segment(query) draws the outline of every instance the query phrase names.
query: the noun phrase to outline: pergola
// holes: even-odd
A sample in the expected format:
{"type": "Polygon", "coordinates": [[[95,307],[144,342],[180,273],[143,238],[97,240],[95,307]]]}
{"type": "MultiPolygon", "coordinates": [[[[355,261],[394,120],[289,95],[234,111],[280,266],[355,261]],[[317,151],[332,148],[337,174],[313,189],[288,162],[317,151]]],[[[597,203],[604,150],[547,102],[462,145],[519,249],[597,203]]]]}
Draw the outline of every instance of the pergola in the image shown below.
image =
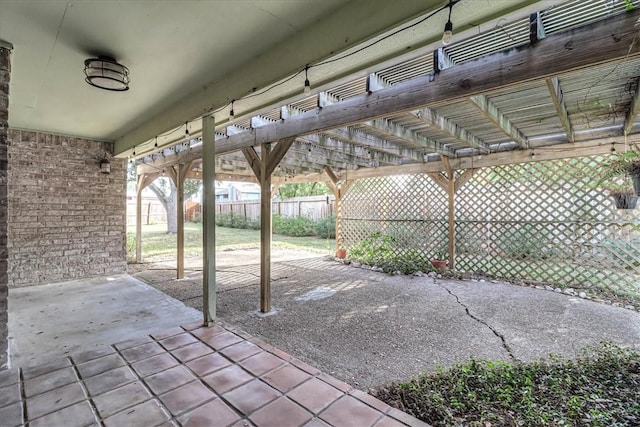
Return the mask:
{"type": "MultiPolygon", "coordinates": [[[[136,154],[138,192],[164,172],[174,180],[178,189],[178,278],[184,274],[182,187],[185,179],[196,178],[204,181],[204,275],[203,282],[205,322],[215,320],[215,180],[244,180],[256,182],[261,185],[261,312],[270,312],[271,199],[276,187],[285,182],[324,181],[335,193],[336,213],[347,189],[356,179],[407,174],[428,174],[449,196],[449,264],[455,268],[455,217],[456,193],[478,168],[500,165],[605,154],[640,142],[637,116],[640,109],[638,9],[625,13],[622,1],[614,11],[597,2],[570,2],[542,10],[442,48],[386,60],[365,73],[359,72],[321,85],[313,95],[297,96],[230,116],[226,106],[186,122],[187,135],[155,137],[135,147],[126,141],[116,141],[116,154],[136,154]]],[[[137,259],[141,257],[141,205],[138,197],[137,259]]]]}

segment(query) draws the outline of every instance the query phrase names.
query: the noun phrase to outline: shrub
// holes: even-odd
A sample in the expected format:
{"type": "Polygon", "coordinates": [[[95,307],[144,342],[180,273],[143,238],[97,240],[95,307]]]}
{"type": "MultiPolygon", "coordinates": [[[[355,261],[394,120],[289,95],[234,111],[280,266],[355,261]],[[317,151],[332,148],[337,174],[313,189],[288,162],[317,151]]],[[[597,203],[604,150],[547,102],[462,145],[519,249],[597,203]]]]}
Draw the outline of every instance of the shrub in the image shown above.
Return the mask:
{"type": "Polygon", "coordinates": [[[131,258],[135,257],[135,251],[136,245],[135,234],[133,233],[126,233],[126,252],[127,258],[131,258]]]}
{"type": "Polygon", "coordinates": [[[399,245],[396,238],[378,232],[373,234],[368,238],[350,247],[348,253],[349,259],[360,262],[367,265],[381,267],[386,273],[391,273],[399,271],[405,274],[409,274],[419,271],[432,271],[432,266],[429,260],[421,253],[417,250],[399,245]]]}
{"type": "Polygon", "coordinates": [[[334,214],[329,216],[321,219],[316,222],[314,228],[314,232],[318,237],[326,239],[335,239],[335,218],[334,214]]]}
{"type": "Polygon", "coordinates": [[[314,223],[310,218],[302,216],[294,217],[290,217],[279,215],[274,215],[272,221],[272,228],[274,233],[290,236],[298,237],[307,236],[314,236],[314,223]]]}
{"type": "Polygon", "coordinates": [[[252,229],[256,230],[260,229],[260,224],[258,220],[250,220],[241,215],[232,212],[228,213],[220,214],[216,216],[216,225],[226,227],[244,229],[252,229]]]}

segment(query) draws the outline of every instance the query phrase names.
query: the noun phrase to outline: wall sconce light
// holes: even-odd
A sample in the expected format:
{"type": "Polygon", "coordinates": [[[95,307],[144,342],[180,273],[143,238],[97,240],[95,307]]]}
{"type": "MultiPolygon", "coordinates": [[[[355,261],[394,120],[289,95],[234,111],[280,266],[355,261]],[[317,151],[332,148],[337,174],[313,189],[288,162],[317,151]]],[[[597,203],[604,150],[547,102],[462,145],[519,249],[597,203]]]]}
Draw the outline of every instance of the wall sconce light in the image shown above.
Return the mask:
{"type": "Polygon", "coordinates": [[[88,84],[99,88],[111,91],[127,91],[129,88],[129,72],[128,68],[120,64],[113,58],[103,56],[96,58],[91,58],[84,61],[85,66],[84,71],[86,77],[85,80],[88,84]]]}
{"type": "Polygon", "coordinates": [[[110,163],[106,155],[100,161],[99,166],[100,164],[100,172],[104,174],[110,174],[111,172],[111,167],[110,163]]]}

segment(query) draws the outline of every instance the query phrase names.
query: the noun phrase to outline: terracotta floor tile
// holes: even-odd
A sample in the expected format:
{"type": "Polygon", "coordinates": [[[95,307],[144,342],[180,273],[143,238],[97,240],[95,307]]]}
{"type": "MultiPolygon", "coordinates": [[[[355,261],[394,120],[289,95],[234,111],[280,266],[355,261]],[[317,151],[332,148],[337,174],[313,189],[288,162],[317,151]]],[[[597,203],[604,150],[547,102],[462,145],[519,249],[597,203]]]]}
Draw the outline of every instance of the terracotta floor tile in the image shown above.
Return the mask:
{"type": "Polygon", "coordinates": [[[118,343],[114,345],[117,350],[121,351],[128,348],[137,346],[148,343],[153,342],[152,338],[148,336],[144,336],[144,337],[129,340],[118,343]]]}
{"type": "Polygon", "coordinates": [[[337,425],[371,426],[382,414],[351,396],[345,396],[330,406],[320,414],[320,418],[332,425],[337,425]]]}
{"type": "Polygon", "coordinates": [[[201,377],[208,374],[228,366],[232,363],[224,357],[218,353],[213,353],[197,359],[191,361],[185,364],[196,374],[201,377]]]}
{"type": "Polygon", "coordinates": [[[313,418],[313,419],[304,425],[303,427],[332,427],[330,426],[320,419],[317,418],[313,418]]]}
{"type": "Polygon", "coordinates": [[[374,427],[406,427],[406,424],[401,423],[398,421],[388,416],[385,416],[385,417],[374,425],[374,427]]]}
{"type": "Polygon", "coordinates": [[[13,369],[1,370],[0,373],[0,387],[8,386],[20,382],[19,372],[19,368],[11,368],[13,369]]]}
{"type": "Polygon", "coordinates": [[[230,427],[255,427],[254,424],[249,421],[245,419],[243,419],[234,424],[230,427]]]}
{"type": "Polygon", "coordinates": [[[395,408],[392,408],[387,411],[387,415],[392,417],[400,422],[413,427],[418,427],[422,426],[425,427],[429,427],[429,425],[413,417],[406,413],[395,408]]]}
{"type": "Polygon", "coordinates": [[[253,377],[236,365],[233,365],[201,378],[218,393],[222,394],[253,379],[253,377]]]}
{"type": "Polygon", "coordinates": [[[290,365],[286,365],[263,376],[263,380],[275,388],[284,393],[285,393],[292,389],[303,382],[311,378],[311,376],[297,367],[290,365]]]}
{"type": "Polygon", "coordinates": [[[104,423],[106,427],[115,427],[134,426],[138,427],[147,426],[155,426],[169,419],[169,417],[160,407],[159,403],[154,400],[150,400],[143,403],[125,410],[105,419],[104,423]]]}
{"type": "Polygon", "coordinates": [[[56,388],[78,381],[75,373],[72,368],[64,368],[66,369],[57,370],[31,379],[24,382],[25,393],[27,397],[32,396],[36,394],[43,393],[56,388]]]}
{"type": "Polygon", "coordinates": [[[37,395],[27,399],[26,405],[28,419],[34,419],[53,412],[59,409],[81,401],[85,399],[84,391],[79,383],[74,383],[61,387],[42,394],[37,395]]]}
{"type": "Polygon", "coordinates": [[[71,358],[76,365],[80,364],[112,354],[116,352],[112,347],[106,346],[100,347],[102,348],[72,354],[71,358]]]}
{"type": "Polygon", "coordinates": [[[196,321],[198,322],[193,322],[189,324],[183,325],[181,325],[182,328],[187,331],[191,331],[203,328],[203,321],[196,321]]]}
{"type": "Polygon", "coordinates": [[[296,427],[301,426],[312,418],[310,414],[298,405],[286,398],[282,397],[257,411],[248,418],[258,427],[274,427],[279,426],[296,427]]]}
{"type": "Polygon", "coordinates": [[[187,332],[167,338],[160,341],[159,342],[164,348],[168,350],[172,350],[198,341],[199,340],[187,332]]]}
{"type": "Polygon", "coordinates": [[[219,334],[225,333],[227,331],[221,327],[216,325],[211,327],[202,327],[191,331],[191,333],[203,341],[212,337],[219,334]]]}
{"type": "Polygon", "coordinates": [[[163,395],[159,396],[160,399],[173,415],[178,415],[194,408],[204,403],[217,397],[215,393],[212,392],[199,381],[194,381],[171,391],[163,395]]]}
{"type": "Polygon", "coordinates": [[[132,364],[133,369],[142,377],[145,377],[157,373],[175,366],[180,363],[168,353],[163,353],[158,355],[157,355],[132,364]]]}
{"type": "Polygon", "coordinates": [[[197,342],[177,349],[172,351],[172,354],[183,363],[200,357],[209,354],[213,352],[211,348],[201,342],[197,342]]]}
{"type": "Polygon", "coordinates": [[[131,363],[165,352],[165,351],[161,346],[154,342],[153,342],[126,349],[121,351],[122,356],[131,363]]]}
{"type": "Polygon", "coordinates": [[[243,414],[248,415],[257,409],[263,406],[281,396],[281,394],[271,387],[258,379],[256,379],[246,384],[239,387],[223,395],[226,400],[243,414]]]}
{"type": "Polygon", "coordinates": [[[354,389],[349,392],[349,394],[360,400],[364,403],[384,413],[386,413],[391,407],[385,403],[362,391],[354,389]]]}
{"type": "Polygon", "coordinates": [[[124,361],[116,354],[112,354],[77,365],[77,368],[80,374],[81,378],[85,379],[119,367],[124,366],[124,361]]]}
{"type": "Polygon", "coordinates": [[[134,381],[137,379],[134,373],[126,366],[111,370],[85,380],[84,382],[91,396],[95,396],[107,392],[134,381]]]}
{"type": "Polygon", "coordinates": [[[189,372],[184,366],[180,365],[145,378],[145,381],[152,391],[157,394],[161,394],[192,381],[196,379],[191,372],[189,372]]]}
{"type": "Polygon", "coordinates": [[[29,420],[29,426],[33,427],[74,426],[84,426],[93,425],[97,423],[92,411],[87,401],[84,401],[68,407],[34,420],[29,420]]]}
{"type": "Polygon", "coordinates": [[[10,404],[21,401],[21,394],[19,384],[13,384],[8,386],[0,388],[0,408],[10,404]]]}
{"type": "Polygon", "coordinates": [[[247,341],[243,341],[233,345],[226,348],[221,351],[225,356],[234,361],[239,361],[258,353],[262,351],[259,347],[254,344],[247,341]]]}
{"type": "Polygon", "coordinates": [[[322,381],[315,378],[314,378],[302,384],[288,393],[288,397],[300,404],[315,414],[317,414],[327,407],[339,398],[344,395],[344,393],[322,381]]]}
{"type": "Polygon", "coordinates": [[[178,420],[182,425],[184,427],[210,427],[215,426],[226,427],[239,420],[240,417],[221,400],[219,399],[214,400],[214,401],[207,403],[180,417],[178,420]]]}
{"type": "Polygon", "coordinates": [[[317,377],[338,389],[346,393],[350,391],[353,387],[352,387],[348,384],[341,381],[335,378],[334,377],[324,373],[321,374],[317,377]]]}
{"type": "Polygon", "coordinates": [[[23,422],[23,409],[21,401],[7,406],[0,408],[0,420],[2,420],[2,425],[8,427],[13,427],[22,426],[23,422]]]}
{"type": "Polygon", "coordinates": [[[52,373],[54,371],[65,368],[71,366],[71,362],[67,357],[62,359],[58,359],[54,361],[36,366],[23,368],[23,378],[26,380],[46,374],[52,373]]]}
{"type": "Polygon", "coordinates": [[[152,334],[150,335],[156,340],[160,340],[173,336],[184,333],[185,331],[183,328],[179,327],[175,327],[163,331],[158,333],[152,334]]]}
{"type": "Polygon", "coordinates": [[[317,375],[321,373],[321,371],[303,362],[298,359],[293,359],[289,362],[293,365],[299,368],[313,376],[317,375]]]}
{"type": "Polygon", "coordinates": [[[215,335],[209,338],[200,338],[205,342],[217,350],[220,350],[231,345],[239,342],[244,340],[242,338],[232,333],[224,331],[226,332],[215,335]]]}
{"type": "Polygon", "coordinates": [[[247,370],[257,376],[261,375],[274,369],[286,363],[281,359],[267,352],[264,351],[237,363],[247,370]]]}
{"type": "Polygon", "coordinates": [[[141,382],[133,382],[135,383],[128,384],[94,398],[93,401],[101,417],[104,418],[108,417],[124,409],[142,402],[151,398],[151,396],[141,382]]]}

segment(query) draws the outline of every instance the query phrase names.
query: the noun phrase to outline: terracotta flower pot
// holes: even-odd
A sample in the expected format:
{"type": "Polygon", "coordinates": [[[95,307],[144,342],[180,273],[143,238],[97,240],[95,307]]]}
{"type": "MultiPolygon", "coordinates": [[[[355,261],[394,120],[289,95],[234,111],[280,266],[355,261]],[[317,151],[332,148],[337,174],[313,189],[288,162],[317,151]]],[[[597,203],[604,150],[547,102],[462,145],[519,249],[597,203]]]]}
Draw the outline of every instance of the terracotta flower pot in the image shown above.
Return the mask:
{"type": "Polygon", "coordinates": [[[336,257],[340,259],[344,259],[346,258],[347,250],[343,248],[341,248],[336,251],[336,257]]]}
{"type": "Polygon", "coordinates": [[[435,269],[439,270],[443,270],[447,268],[448,261],[444,260],[433,259],[431,262],[435,269]]]}

